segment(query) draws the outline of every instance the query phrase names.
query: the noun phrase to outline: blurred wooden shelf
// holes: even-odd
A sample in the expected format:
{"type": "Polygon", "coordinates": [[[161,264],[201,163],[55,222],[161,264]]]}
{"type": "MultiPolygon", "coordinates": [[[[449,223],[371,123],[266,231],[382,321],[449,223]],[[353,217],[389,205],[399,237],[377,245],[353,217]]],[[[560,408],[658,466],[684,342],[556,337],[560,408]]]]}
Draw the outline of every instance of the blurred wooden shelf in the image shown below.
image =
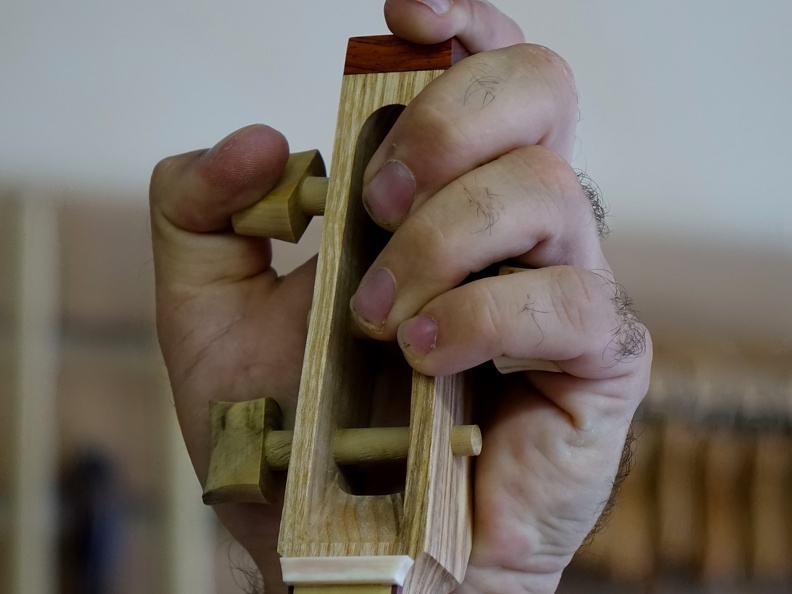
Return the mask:
{"type": "MultiPolygon", "coordinates": [[[[210,513],[202,507],[194,476],[189,476],[189,488],[184,487],[186,452],[175,436],[178,430],[154,330],[153,273],[147,205],[90,200],[20,191],[0,200],[0,592],[25,591],[74,591],[62,558],[60,571],[57,562],[60,555],[71,553],[69,565],[74,569],[74,546],[60,542],[73,527],[56,513],[67,509],[63,479],[72,471],[79,482],[79,465],[92,455],[112,476],[114,493],[108,503],[124,529],[116,534],[119,556],[113,572],[117,592],[213,593],[212,573],[202,569],[211,565],[214,532],[200,527],[214,525],[210,513]],[[182,494],[193,487],[195,505],[182,504],[182,494]],[[204,551],[187,540],[205,540],[204,551]],[[181,549],[190,550],[194,558],[187,559],[181,549]]],[[[79,489],[69,492],[79,500],[82,496],[79,489]]]]}
{"type": "Polygon", "coordinates": [[[624,587],[607,592],[638,592],[642,584],[653,592],[792,592],[792,458],[792,353],[774,346],[696,339],[680,340],[656,344],[656,361],[650,392],[640,412],[636,428],[635,462],[632,474],[626,480],[608,526],[574,562],[573,570],[601,576],[624,587]],[[684,576],[688,589],[663,586],[670,575],[684,576]]]}

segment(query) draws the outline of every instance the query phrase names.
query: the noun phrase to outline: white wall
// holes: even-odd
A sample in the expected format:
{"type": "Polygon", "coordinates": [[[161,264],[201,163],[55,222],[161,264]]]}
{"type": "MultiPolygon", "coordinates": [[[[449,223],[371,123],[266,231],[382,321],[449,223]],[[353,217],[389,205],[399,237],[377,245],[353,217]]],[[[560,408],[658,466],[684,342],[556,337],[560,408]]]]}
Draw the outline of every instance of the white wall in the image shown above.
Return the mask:
{"type": "MultiPolygon", "coordinates": [[[[150,169],[161,156],[212,144],[234,128],[258,120],[284,130],[297,150],[316,146],[329,156],[346,37],[385,31],[380,2],[373,0],[230,0],[24,1],[0,0],[0,184],[48,183],[75,188],[108,188],[108,195],[133,195],[144,201],[150,169]]],[[[565,56],[576,72],[581,99],[580,139],[575,166],[586,168],[602,187],[611,209],[611,225],[618,234],[762,251],[792,260],[792,186],[788,180],[792,150],[792,37],[787,30],[792,18],[792,3],[785,0],[668,0],[661,2],[557,0],[500,0],[499,4],[522,24],[530,41],[546,44],[565,56]]]]}

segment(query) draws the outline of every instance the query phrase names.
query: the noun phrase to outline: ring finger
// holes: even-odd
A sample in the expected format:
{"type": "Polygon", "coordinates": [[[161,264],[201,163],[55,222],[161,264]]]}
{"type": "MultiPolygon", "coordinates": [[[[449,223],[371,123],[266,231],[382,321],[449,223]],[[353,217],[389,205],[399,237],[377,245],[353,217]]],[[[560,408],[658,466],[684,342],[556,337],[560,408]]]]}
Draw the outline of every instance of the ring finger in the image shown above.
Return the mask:
{"type": "Polygon", "coordinates": [[[399,324],[413,315],[432,299],[458,285],[469,275],[503,260],[512,259],[532,267],[571,265],[593,270],[607,271],[608,267],[601,252],[594,214],[573,170],[553,151],[537,146],[518,149],[459,178],[440,191],[413,214],[396,232],[371,267],[351,302],[352,309],[359,323],[369,334],[385,339],[393,338],[399,324]]]}

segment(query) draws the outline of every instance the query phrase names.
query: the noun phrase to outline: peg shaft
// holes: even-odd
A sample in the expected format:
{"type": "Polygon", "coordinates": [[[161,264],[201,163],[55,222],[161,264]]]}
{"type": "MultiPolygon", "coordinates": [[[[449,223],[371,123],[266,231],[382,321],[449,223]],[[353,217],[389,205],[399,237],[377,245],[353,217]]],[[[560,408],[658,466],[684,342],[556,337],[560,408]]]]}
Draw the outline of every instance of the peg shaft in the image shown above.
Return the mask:
{"type": "Polygon", "coordinates": [[[302,183],[300,194],[299,193],[301,207],[304,213],[310,216],[322,216],[324,212],[329,180],[327,177],[323,177],[307,176],[302,183]]]}
{"type": "MultiPolygon", "coordinates": [[[[397,428],[361,428],[336,430],[333,445],[333,457],[339,466],[366,463],[407,459],[409,440],[409,427],[399,427],[397,428]]],[[[282,470],[287,468],[290,460],[293,435],[293,430],[271,431],[265,439],[265,458],[268,467],[273,470],[282,470]]],[[[451,448],[454,455],[461,456],[476,456],[480,453],[482,444],[480,428],[475,425],[462,425],[451,428],[451,448]]]]}
{"type": "MultiPolygon", "coordinates": [[[[274,480],[271,471],[287,469],[291,460],[294,431],[281,429],[281,412],[276,402],[268,398],[258,400],[232,403],[212,402],[210,408],[212,431],[212,444],[209,471],[202,500],[208,505],[231,502],[252,502],[267,503],[272,501],[274,480]]],[[[351,428],[335,430],[333,442],[333,457],[339,466],[401,460],[408,458],[410,438],[410,427],[390,428],[351,428]]],[[[476,456],[481,452],[482,442],[480,428],[475,425],[451,426],[449,443],[452,454],[456,456],[476,456]]]]}

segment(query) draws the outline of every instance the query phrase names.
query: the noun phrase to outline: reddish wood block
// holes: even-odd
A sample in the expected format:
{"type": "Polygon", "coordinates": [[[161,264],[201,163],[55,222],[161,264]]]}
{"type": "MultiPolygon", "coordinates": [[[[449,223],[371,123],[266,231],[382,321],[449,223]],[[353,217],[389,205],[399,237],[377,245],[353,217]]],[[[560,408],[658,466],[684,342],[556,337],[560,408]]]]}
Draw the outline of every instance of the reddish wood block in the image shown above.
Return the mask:
{"type": "Polygon", "coordinates": [[[452,39],[438,44],[422,45],[407,42],[393,35],[354,37],[349,40],[345,65],[344,74],[363,74],[393,72],[400,72],[447,69],[457,62],[470,54],[458,40],[452,39]]]}

